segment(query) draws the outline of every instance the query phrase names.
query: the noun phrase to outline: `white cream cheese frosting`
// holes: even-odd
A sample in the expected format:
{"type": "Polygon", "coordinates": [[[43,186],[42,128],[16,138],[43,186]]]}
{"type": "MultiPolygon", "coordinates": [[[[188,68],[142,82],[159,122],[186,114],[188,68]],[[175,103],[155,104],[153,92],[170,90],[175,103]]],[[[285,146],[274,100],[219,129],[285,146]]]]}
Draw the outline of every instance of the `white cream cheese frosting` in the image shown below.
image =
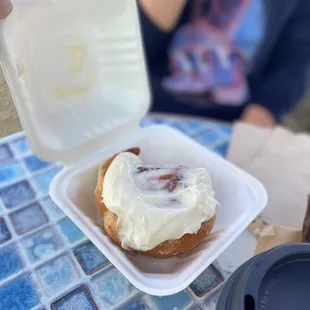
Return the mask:
{"type": "Polygon", "coordinates": [[[164,241],[180,239],[186,233],[196,233],[200,228],[202,223],[214,217],[217,202],[214,197],[214,192],[211,185],[210,176],[204,168],[192,169],[180,166],[166,166],[160,168],[144,165],[140,158],[132,153],[125,152],[118,155],[112,162],[105,175],[102,195],[103,201],[108,209],[118,216],[119,237],[123,248],[144,251],[151,250],[164,241]]]}

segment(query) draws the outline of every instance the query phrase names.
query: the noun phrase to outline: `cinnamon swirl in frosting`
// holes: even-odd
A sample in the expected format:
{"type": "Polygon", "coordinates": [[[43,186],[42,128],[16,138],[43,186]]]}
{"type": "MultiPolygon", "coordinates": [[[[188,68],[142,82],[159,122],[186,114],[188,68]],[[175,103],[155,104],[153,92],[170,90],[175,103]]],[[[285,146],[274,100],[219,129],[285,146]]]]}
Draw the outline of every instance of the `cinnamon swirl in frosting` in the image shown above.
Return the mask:
{"type": "Polygon", "coordinates": [[[113,241],[124,249],[143,253],[150,256],[163,258],[181,254],[193,248],[204,238],[209,234],[215,223],[215,211],[217,203],[215,199],[209,174],[204,168],[192,169],[182,166],[175,166],[169,165],[162,167],[156,167],[144,164],[139,157],[139,149],[135,148],[116,155],[104,163],[100,169],[97,186],[95,191],[96,201],[103,218],[104,229],[113,241]]]}

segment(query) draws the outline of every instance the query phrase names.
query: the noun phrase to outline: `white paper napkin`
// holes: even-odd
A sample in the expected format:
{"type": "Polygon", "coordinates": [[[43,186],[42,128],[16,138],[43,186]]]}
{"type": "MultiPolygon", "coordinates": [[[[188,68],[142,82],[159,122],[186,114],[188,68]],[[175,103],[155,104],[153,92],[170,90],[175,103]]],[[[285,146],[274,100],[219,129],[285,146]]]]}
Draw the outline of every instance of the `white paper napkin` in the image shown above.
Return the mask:
{"type": "Polygon", "coordinates": [[[310,136],[306,134],[295,134],[288,130],[281,127],[273,129],[261,129],[243,123],[239,123],[234,126],[234,131],[228,155],[229,160],[254,176],[262,182],[266,188],[269,197],[269,201],[267,207],[261,214],[262,218],[272,224],[285,226],[294,229],[301,229],[306,211],[308,196],[310,193],[310,136]]]}

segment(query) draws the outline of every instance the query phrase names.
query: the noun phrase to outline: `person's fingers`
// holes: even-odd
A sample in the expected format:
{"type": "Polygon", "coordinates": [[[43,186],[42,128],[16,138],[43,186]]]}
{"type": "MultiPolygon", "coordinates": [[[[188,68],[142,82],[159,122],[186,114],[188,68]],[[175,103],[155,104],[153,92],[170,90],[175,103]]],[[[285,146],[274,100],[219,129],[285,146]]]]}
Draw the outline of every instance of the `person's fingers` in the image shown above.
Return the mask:
{"type": "Polygon", "coordinates": [[[0,0],[0,19],[4,19],[5,18],[11,13],[13,8],[12,4],[10,0],[0,0]]]}
{"type": "Polygon", "coordinates": [[[241,120],[247,123],[258,126],[259,127],[273,127],[276,125],[276,121],[274,117],[269,110],[262,106],[257,104],[250,104],[244,111],[242,117],[241,115],[241,120]]]}

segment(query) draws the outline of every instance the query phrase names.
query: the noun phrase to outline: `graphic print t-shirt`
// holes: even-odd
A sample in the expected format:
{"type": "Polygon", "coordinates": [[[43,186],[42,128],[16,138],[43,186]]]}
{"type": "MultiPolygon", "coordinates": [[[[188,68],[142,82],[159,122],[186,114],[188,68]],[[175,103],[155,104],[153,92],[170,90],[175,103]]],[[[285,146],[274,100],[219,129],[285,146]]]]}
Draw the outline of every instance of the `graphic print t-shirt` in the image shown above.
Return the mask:
{"type": "Polygon", "coordinates": [[[193,4],[190,21],[178,30],[172,42],[169,53],[172,75],[163,79],[163,86],[171,92],[182,95],[184,102],[193,106],[211,104],[217,104],[235,106],[243,104],[248,98],[249,94],[247,82],[245,77],[250,68],[256,53],[264,36],[265,17],[263,0],[192,0],[193,4]]]}

